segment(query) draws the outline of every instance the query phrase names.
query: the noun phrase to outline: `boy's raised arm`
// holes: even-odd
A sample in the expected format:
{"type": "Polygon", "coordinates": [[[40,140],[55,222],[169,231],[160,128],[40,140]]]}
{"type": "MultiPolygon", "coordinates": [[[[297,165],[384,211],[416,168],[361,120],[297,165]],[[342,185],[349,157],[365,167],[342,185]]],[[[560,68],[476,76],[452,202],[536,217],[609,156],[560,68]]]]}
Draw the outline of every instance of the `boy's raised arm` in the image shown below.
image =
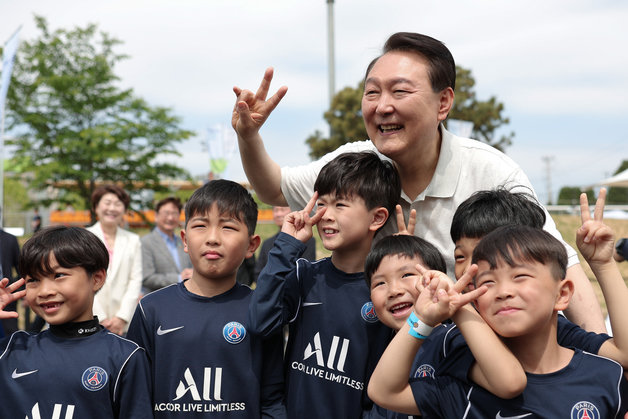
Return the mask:
{"type": "Polygon", "coordinates": [[[27,294],[25,290],[18,291],[20,287],[24,286],[24,279],[22,278],[18,280],[11,284],[9,284],[9,278],[3,278],[0,282],[0,319],[18,318],[18,312],[11,312],[3,310],[8,304],[21,298],[27,294]]]}
{"type": "Polygon", "coordinates": [[[305,244],[312,236],[312,226],[318,223],[325,211],[324,207],[320,209],[310,218],[310,214],[316,204],[317,194],[315,193],[302,211],[292,212],[285,217],[281,232],[275,241],[274,245],[268,255],[268,262],[259,275],[256,288],[249,307],[249,322],[253,333],[267,337],[278,333],[283,325],[288,323],[298,313],[300,297],[299,282],[297,276],[296,261],[301,255],[305,249],[305,244]]]}
{"type": "Polygon", "coordinates": [[[577,247],[591,268],[599,283],[605,299],[613,332],[613,338],[602,344],[598,353],[614,360],[626,367],[628,366],[628,289],[613,258],[614,248],[614,234],[611,228],[603,223],[603,213],[606,195],[606,189],[602,188],[598,197],[592,219],[586,194],[581,194],[580,199],[582,226],[577,230],[576,237],[577,247]]]}
{"type": "Polygon", "coordinates": [[[428,330],[451,316],[461,307],[467,304],[475,298],[485,292],[484,287],[465,294],[461,292],[468,283],[468,278],[463,278],[453,285],[444,273],[433,271],[426,271],[423,267],[417,266],[423,278],[416,286],[420,293],[414,306],[414,313],[398,332],[385,351],[371,377],[368,387],[368,395],[377,404],[387,409],[406,414],[420,414],[408,380],[414,359],[425,338],[423,334],[411,333],[410,322],[416,322],[428,330]]]}

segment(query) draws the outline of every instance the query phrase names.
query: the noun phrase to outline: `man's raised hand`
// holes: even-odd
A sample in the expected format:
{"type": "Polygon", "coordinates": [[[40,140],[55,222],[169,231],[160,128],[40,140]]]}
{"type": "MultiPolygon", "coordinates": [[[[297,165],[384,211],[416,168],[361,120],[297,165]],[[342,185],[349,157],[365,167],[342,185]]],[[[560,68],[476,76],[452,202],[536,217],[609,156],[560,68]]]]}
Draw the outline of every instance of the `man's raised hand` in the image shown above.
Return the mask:
{"type": "Polygon", "coordinates": [[[269,66],[266,70],[262,81],[256,93],[249,90],[244,90],[234,85],[233,90],[236,96],[236,102],[232,114],[232,126],[240,137],[246,139],[257,134],[265,121],[285,95],[288,89],[286,86],[280,87],[276,93],[268,99],[266,99],[273,76],[273,68],[269,66]]]}

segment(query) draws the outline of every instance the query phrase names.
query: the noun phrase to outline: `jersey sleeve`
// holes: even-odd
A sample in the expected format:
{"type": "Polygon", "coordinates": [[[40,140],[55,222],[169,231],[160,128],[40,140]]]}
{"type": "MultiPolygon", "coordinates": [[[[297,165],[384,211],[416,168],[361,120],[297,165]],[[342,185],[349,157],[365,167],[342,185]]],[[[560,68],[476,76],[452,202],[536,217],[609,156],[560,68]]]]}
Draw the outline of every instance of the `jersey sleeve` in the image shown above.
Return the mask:
{"type": "Polygon", "coordinates": [[[414,363],[411,378],[430,375],[435,376],[449,376],[457,379],[463,382],[468,382],[468,374],[475,360],[472,353],[458,328],[451,324],[437,327],[420,348],[414,363]]]}
{"type": "Polygon", "coordinates": [[[305,245],[288,234],[280,233],[275,241],[274,245],[268,255],[268,260],[266,265],[259,275],[256,288],[253,293],[249,308],[249,323],[253,333],[267,337],[275,335],[280,333],[283,325],[287,324],[298,312],[300,301],[300,291],[298,282],[296,261],[305,249],[305,245]]]}
{"type": "Polygon", "coordinates": [[[148,360],[152,363],[154,347],[154,333],[149,328],[142,301],[140,301],[136,308],[135,312],[128,329],[127,338],[138,344],[141,348],[145,349],[148,360]]]}
{"type": "Polygon", "coordinates": [[[152,400],[152,393],[149,364],[144,350],[138,347],[129,357],[121,370],[117,379],[114,394],[114,410],[116,413],[116,418],[125,419],[141,419],[153,417],[152,400]]]}
{"type": "Polygon", "coordinates": [[[283,334],[280,333],[265,340],[263,346],[263,359],[261,383],[260,395],[261,417],[270,419],[287,418],[286,408],[284,402],[283,349],[283,334]]]}
{"type": "Polygon", "coordinates": [[[599,334],[586,331],[570,321],[560,314],[558,317],[557,340],[560,345],[566,347],[574,347],[590,353],[597,354],[602,344],[612,337],[606,334],[599,334]]]}
{"type": "Polygon", "coordinates": [[[418,409],[422,417],[435,418],[442,418],[447,417],[441,406],[442,386],[450,382],[453,379],[447,378],[442,379],[422,378],[417,378],[415,379],[411,379],[409,383],[418,409]]]}

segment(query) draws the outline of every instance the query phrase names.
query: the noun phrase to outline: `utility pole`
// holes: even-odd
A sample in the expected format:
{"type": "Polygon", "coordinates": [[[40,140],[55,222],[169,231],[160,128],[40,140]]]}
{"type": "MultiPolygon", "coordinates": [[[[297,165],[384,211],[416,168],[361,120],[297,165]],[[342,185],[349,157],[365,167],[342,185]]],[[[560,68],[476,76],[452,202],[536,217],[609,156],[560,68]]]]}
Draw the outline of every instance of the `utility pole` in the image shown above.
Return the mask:
{"type": "MultiPolygon", "coordinates": [[[[329,100],[330,110],[335,93],[335,68],[334,35],[334,17],[333,12],[334,0],[327,0],[327,28],[328,50],[328,78],[329,100]]],[[[330,138],[332,134],[332,129],[330,125],[330,138]]]]}
{"type": "Polygon", "coordinates": [[[548,206],[552,204],[552,199],[553,195],[551,179],[551,163],[555,156],[543,156],[542,159],[545,165],[546,178],[547,202],[548,206]]]}

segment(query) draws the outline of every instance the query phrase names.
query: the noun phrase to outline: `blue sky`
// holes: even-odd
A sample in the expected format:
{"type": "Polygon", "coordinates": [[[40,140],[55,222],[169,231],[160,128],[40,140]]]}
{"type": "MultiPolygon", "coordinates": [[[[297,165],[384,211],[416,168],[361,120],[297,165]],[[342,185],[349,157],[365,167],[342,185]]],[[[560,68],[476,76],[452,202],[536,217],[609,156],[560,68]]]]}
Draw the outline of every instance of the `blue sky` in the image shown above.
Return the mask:
{"type": "MultiPolygon", "coordinates": [[[[399,31],[423,32],[447,43],[459,65],[472,69],[479,99],[495,96],[505,104],[505,114],[512,121],[506,129],[515,132],[514,144],[505,151],[524,168],[542,201],[547,200],[548,174],[543,156],[551,158],[551,189],[555,195],[562,186],[585,186],[611,174],[628,155],[628,31],[624,29],[628,18],[628,2],[561,0],[547,2],[515,1],[459,1],[439,2],[419,0],[335,0],[336,89],[357,85],[367,65],[390,34],[399,31]]],[[[275,66],[274,90],[284,84],[290,89],[262,131],[269,154],[282,165],[298,165],[309,161],[304,140],[317,129],[327,131],[322,115],[328,105],[327,70],[327,5],[325,0],[276,0],[263,2],[252,0],[115,0],[103,1],[81,0],[0,0],[0,42],[5,42],[21,23],[23,39],[31,39],[37,34],[32,14],[44,15],[52,28],[82,26],[92,23],[124,42],[117,50],[131,56],[117,67],[122,87],[130,87],[153,105],[168,106],[183,119],[183,126],[200,134],[181,145],[181,163],[194,174],[208,173],[209,156],[202,144],[207,138],[207,129],[224,126],[230,136],[230,114],[234,103],[233,86],[256,89],[266,66],[275,66]]],[[[236,151],[224,176],[236,180],[245,180],[236,151]]]]}

